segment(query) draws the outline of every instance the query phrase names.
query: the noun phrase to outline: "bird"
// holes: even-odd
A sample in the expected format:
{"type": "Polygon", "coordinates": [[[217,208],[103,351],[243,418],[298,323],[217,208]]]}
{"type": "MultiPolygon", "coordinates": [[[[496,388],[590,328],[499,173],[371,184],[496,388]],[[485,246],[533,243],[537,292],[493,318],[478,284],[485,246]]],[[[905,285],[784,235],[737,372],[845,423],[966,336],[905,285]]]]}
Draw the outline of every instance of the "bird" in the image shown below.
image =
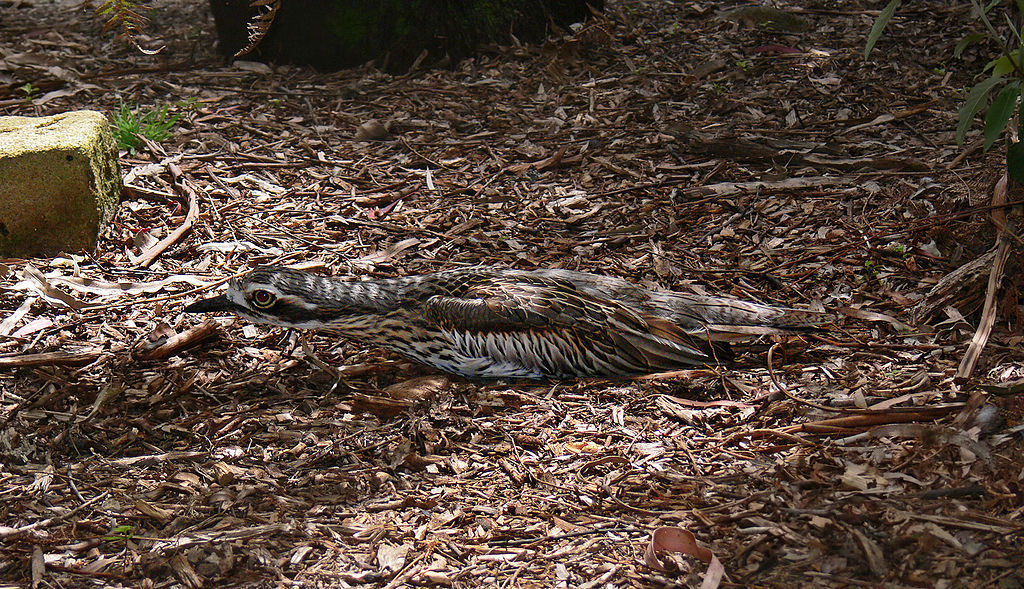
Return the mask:
{"type": "Polygon", "coordinates": [[[350,339],[388,348],[408,358],[447,373],[478,380],[543,379],[559,380],[592,377],[627,377],[725,364],[733,360],[729,342],[771,333],[787,333],[816,328],[827,319],[823,312],[777,307],[726,297],[653,290],[613,277],[564,269],[523,270],[491,266],[474,266],[395,278],[365,279],[334,277],[278,266],[261,266],[230,280],[224,294],[192,303],[183,310],[189,313],[231,312],[254,322],[300,329],[326,330],[350,339]]]}

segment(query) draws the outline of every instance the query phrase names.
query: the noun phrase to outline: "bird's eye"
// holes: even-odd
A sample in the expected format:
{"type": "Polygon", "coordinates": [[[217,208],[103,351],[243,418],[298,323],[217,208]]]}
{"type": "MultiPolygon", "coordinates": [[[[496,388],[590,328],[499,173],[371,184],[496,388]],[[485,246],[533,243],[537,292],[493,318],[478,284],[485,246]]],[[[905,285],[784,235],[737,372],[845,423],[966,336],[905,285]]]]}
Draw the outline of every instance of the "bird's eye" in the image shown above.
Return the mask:
{"type": "Polygon", "coordinates": [[[251,300],[256,307],[263,308],[268,308],[273,305],[276,299],[274,294],[266,290],[254,290],[251,295],[251,300]]]}

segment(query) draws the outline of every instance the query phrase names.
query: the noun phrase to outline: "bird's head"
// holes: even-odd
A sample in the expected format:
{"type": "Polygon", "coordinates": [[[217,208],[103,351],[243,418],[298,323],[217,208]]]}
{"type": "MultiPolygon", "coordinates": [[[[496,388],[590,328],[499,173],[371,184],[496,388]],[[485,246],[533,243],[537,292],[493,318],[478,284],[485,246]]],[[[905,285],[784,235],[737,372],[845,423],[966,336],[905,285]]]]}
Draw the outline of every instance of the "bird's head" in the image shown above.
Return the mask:
{"type": "Polygon", "coordinates": [[[311,273],[275,266],[260,266],[244,275],[231,279],[225,292],[218,296],[197,301],[186,307],[184,312],[195,313],[224,311],[234,313],[255,322],[304,329],[317,329],[327,327],[345,312],[339,307],[337,298],[330,297],[335,288],[328,279],[311,273]]]}

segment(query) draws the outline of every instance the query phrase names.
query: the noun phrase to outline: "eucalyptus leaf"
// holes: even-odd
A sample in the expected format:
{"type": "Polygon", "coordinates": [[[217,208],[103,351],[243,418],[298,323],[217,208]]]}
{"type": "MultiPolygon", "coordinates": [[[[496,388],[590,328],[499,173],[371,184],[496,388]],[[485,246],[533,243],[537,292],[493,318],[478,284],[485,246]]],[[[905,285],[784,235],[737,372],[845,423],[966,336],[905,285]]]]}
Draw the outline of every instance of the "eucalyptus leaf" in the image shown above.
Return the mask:
{"type": "Polygon", "coordinates": [[[1020,63],[1020,54],[1019,50],[1014,50],[1008,54],[991,61],[986,65],[985,70],[992,69],[992,76],[1004,76],[1015,71],[1017,69],[1016,65],[1020,63]]]}
{"type": "Polygon", "coordinates": [[[987,151],[998,138],[1006,127],[1013,113],[1020,95],[1020,81],[1012,80],[998,93],[986,112],[985,121],[983,151],[987,151]]]}
{"type": "Polygon", "coordinates": [[[883,9],[874,23],[867,39],[864,52],[865,60],[869,57],[870,53],[899,6],[902,0],[891,0],[887,6],[883,9]]]}
{"type": "Polygon", "coordinates": [[[984,33],[973,33],[966,36],[958,42],[953,52],[954,58],[960,58],[963,52],[971,45],[985,41],[988,37],[988,35],[984,33]]]}
{"type": "MultiPolygon", "coordinates": [[[[1009,14],[1004,14],[1005,21],[1008,27],[1017,41],[1019,43],[1023,41],[1020,34],[1020,31],[1009,14]]],[[[1020,61],[1018,58],[1018,63],[1020,61]]]]}
{"type": "Polygon", "coordinates": [[[958,144],[962,144],[974,118],[984,104],[989,92],[998,84],[1003,82],[1004,78],[1000,77],[990,77],[974,86],[971,90],[964,104],[959,111],[959,120],[955,136],[958,144]]]}
{"type": "Polygon", "coordinates": [[[1013,69],[1012,64],[1006,56],[1000,56],[989,61],[985,66],[982,71],[987,72],[991,70],[993,76],[1002,76],[1013,69]]]}
{"type": "Polygon", "coordinates": [[[1024,143],[1019,142],[1011,145],[1007,150],[1007,170],[1009,177],[1019,184],[1024,185],[1024,143]]]}

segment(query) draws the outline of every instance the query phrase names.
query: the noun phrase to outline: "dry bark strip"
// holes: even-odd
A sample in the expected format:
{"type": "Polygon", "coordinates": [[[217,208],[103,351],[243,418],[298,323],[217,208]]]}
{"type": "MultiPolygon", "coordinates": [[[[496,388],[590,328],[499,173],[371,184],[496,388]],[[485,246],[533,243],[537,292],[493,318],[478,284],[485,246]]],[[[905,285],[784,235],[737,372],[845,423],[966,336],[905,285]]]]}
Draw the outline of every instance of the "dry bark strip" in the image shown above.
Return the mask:
{"type": "Polygon", "coordinates": [[[182,188],[188,195],[189,208],[183,223],[167,236],[145,252],[136,260],[134,265],[139,268],[146,268],[165,250],[184,236],[190,230],[197,220],[199,215],[196,191],[187,183],[182,183],[182,188]]]}
{"type": "Polygon", "coordinates": [[[1010,241],[1007,237],[1007,233],[1012,233],[1012,228],[1007,227],[1006,215],[1004,210],[998,206],[1006,201],[1006,195],[1008,184],[1008,176],[1005,172],[994,189],[992,203],[995,207],[991,216],[997,228],[998,241],[997,252],[990,272],[984,305],[980,322],[973,338],[956,372],[955,381],[963,382],[972,375],[982,352],[989,339],[996,317],[997,307],[995,298],[1001,283],[1005,266],[1010,252],[1010,241]]]}
{"type": "Polygon", "coordinates": [[[940,418],[961,408],[964,404],[955,404],[937,407],[908,408],[904,411],[880,411],[876,414],[865,413],[804,423],[781,429],[786,432],[835,433],[843,429],[866,427],[897,423],[904,423],[920,421],[930,421],[940,418]]]}
{"type": "Polygon", "coordinates": [[[175,334],[163,340],[158,341],[154,344],[148,342],[138,345],[133,354],[135,358],[143,360],[154,360],[167,358],[179,352],[216,336],[220,330],[220,326],[215,320],[209,319],[202,323],[183,332],[175,334]]]}
{"type": "Polygon", "coordinates": [[[0,369],[7,368],[20,368],[46,366],[83,366],[89,364],[101,356],[101,352],[97,351],[79,352],[58,352],[50,352],[0,357],[0,369]]]}
{"type": "Polygon", "coordinates": [[[791,178],[779,181],[726,182],[711,185],[699,186],[681,190],[688,198],[708,196],[727,196],[745,192],[751,192],[773,190],[790,190],[816,188],[856,183],[857,179],[850,177],[813,177],[791,178]]]}

